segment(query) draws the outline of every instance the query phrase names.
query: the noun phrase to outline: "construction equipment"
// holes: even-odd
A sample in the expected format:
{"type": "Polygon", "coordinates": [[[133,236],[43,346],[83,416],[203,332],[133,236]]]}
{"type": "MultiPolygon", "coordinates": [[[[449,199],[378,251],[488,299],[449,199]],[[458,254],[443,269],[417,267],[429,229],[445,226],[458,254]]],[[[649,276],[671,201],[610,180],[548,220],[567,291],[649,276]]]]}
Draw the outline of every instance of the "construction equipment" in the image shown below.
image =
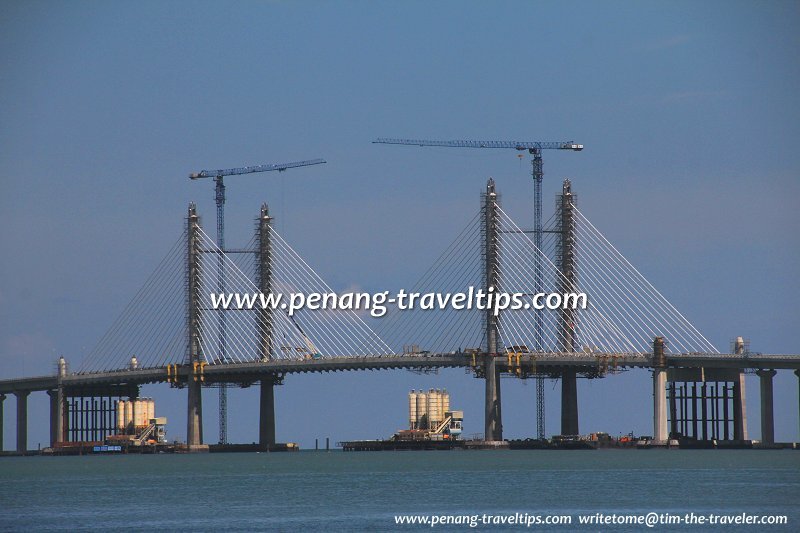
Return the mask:
{"type": "MultiPolygon", "coordinates": [[[[205,170],[190,174],[189,178],[193,180],[205,178],[213,178],[215,183],[215,197],[217,209],[217,246],[223,252],[225,251],[224,236],[224,215],[225,193],[224,177],[228,176],[275,171],[283,172],[288,169],[327,163],[322,159],[314,159],[287,163],[279,163],[215,170],[205,170]]],[[[226,383],[221,383],[219,399],[219,444],[227,444],[227,387],[226,383]]],[[[221,362],[226,362],[225,316],[223,311],[219,311],[219,332],[220,358],[221,362]]],[[[224,293],[225,278],[223,266],[223,257],[220,255],[218,263],[218,293],[224,293]]]]}
{"type": "MultiPolygon", "coordinates": [[[[578,151],[583,150],[584,146],[571,141],[484,141],[462,140],[430,140],[383,138],[378,138],[372,143],[438,147],[512,149],[519,151],[528,151],[532,156],[532,174],[534,182],[534,243],[541,252],[542,244],[542,196],[541,189],[543,177],[543,163],[541,151],[547,149],[578,151]]],[[[544,377],[540,375],[536,377],[537,415],[537,439],[545,439],[544,377]]],[[[536,351],[542,351],[542,319],[541,310],[535,310],[535,330],[536,351]]],[[[542,291],[542,274],[541,253],[536,253],[534,258],[535,264],[535,288],[538,293],[542,291]]]]}
{"type": "Polygon", "coordinates": [[[317,359],[321,358],[321,354],[313,343],[301,327],[294,318],[294,317],[287,312],[287,315],[291,321],[302,337],[304,341],[306,353],[306,358],[310,358],[317,359]]]}

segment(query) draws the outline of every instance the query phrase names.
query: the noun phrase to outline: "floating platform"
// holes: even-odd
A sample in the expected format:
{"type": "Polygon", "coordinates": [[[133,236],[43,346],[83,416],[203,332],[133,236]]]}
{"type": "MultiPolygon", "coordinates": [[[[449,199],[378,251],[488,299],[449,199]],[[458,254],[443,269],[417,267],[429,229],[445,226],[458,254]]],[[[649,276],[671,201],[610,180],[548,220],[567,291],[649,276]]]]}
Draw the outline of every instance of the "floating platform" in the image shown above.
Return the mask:
{"type": "Polygon", "coordinates": [[[293,443],[278,443],[267,446],[252,443],[250,444],[216,444],[208,445],[208,451],[211,453],[238,453],[269,452],[295,452],[300,450],[299,444],[293,443]]]}
{"type": "Polygon", "coordinates": [[[342,441],[336,444],[345,451],[394,451],[417,450],[584,450],[610,449],[800,449],[798,443],[781,443],[765,445],[750,441],[681,441],[675,440],[658,443],[650,441],[589,440],[574,438],[562,438],[550,440],[523,439],[500,441],[466,440],[403,440],[398,439],[342,441]]]}
{"type": "MultiPolygon", "coordinates": [[[[299,446],[295,443],[279,443],[266,447],[256,444],[230,444],[196,445],[190,446],[183,443],[162,443],[137,445],[126,443],[107,444],[101,441],[76,442],[62,443],[56,446],[26,452],[24,455],[39,455],[60,456],[134,454],[190,453],[225,453],[282,452],[299,451],[299,446]]],[[[5,455],[23,455],[15,452],[4,452],[5,455]]]]}
{"type": "Polygon", "coordinates": [[[454,440],[368,440],[344,441],[336,444],[345,451],[394,451],[417,450],[440,450],[463,449],[466,441],[454,440]]]}
{"type": "Polygon", "coordinates": [[[136,446],[127,444],[115,444],[109,445],[99,441],[97,442],[78,442],[62,443],[56,446],[44,448],[40,451],[40,455],[59,456],[92,455],[144,454],[176,453],[177,449],[177,445],[173,444],[149,444],[136,446]]]}

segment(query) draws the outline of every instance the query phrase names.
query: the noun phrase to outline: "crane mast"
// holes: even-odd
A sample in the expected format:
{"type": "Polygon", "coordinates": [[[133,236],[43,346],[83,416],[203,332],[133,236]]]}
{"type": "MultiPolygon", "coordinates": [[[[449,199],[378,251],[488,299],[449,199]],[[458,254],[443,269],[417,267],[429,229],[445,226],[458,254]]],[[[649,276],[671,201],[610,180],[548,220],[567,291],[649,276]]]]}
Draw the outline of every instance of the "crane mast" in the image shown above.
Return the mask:
{"type": "MultiPolygon", "coordinates": [[[[215,170],[210,171],[206,170],[189,174],[190,179],[213,178],[215,185],[215,199],[217,210],[217,234],[216,238],[217,246],[221,252],[225,252],[224,225],[225,188],[224,176],[230,176],[273,171],[283,172],[288,169],[326,163],[324,159],[315,159],[286,163],[280,163],[215,170]]],[[[219,444],[227,444],[227,383],[220,383],[219,404],[219,444]]],[[[226,316],[221,309],[218,315],[219,326],[218,337],[220,362],[227,363],[226,316]]],[[[225,280],[224,259],[222,253],[218,256],[217,273],[217,293],[224,293],[225,287],[225,280]]]]}
{"type": "MultiPolygon", "coordinates": [[[[221,252],[225,252],[224,229],[224,218],[225,190],[224,179],[222,174],[214,177],[215,185],[215,198],[217,210],[217,246],[221,252]]],[[[219,444],[227,444],[227,383],[222,382],[219,386],[219,444]]],[[[226,315],[221,310],[218,314],[219,326],[219,355],[222,363],[227,363],[226,344],[226,315]]],[[[217,264],[217,293],[222,294],[225,289],[225,281],[224,258],[220,253],[217,264]]]]}
{"type": "MultiPolygon", "coordinates": [[[[496,149],[513,149],[519,151],[528,151],[532,156],[532,175],[534,183],[534,243],[540,253],[534,254],[534,278],[535,292],[543,292],[542,263],[541,253],[542,245],[542,197],[543,163],[541,150],[546,149],[577,151],[583,150],[584,146],[572,141],[492,141],[470,140],[432,140],[385,138],[378,138],[372,143],[383,144],[408,145],[427,147],[481,148],[496,149]]],[[[545,413],[544,376],[536,375],[537,439],[546,439],[545,413]]],[[[543,351],[543,319],[541,310],[535,310],[535,351],[543,351]]]]}
{"type": "MultiPolygon", "coordinates": [[[[532,174],[534,182],[534,244],[538,250],[534,258],[534,279],[535,293],[543,293],[542,262],[541,252],[542,248],[542,198],[543,160],[541,154],[541,150],[537,148],[530,151],[533,156],[532,163],[532,174]]],[[[544,376],[539,373],[536,377],[536,409],[537,439],[542,440],[546,439],[545,414],[544,376]]],[[[541,310],[535,310],[535,329],[534,333],[535,349],[539,352],[543,351],[543,319],[541,310]]]]}

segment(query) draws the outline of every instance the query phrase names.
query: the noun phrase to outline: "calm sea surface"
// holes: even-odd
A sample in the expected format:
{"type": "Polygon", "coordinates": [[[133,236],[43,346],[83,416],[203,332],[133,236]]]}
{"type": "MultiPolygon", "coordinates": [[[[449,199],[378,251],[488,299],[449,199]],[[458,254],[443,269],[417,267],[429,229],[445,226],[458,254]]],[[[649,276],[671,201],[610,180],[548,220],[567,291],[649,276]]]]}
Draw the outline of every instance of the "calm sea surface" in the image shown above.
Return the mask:
{"type": "MultiPolygon", "coordinates": [[[[578,526],[578,513],[658,513],[785,514],[790,518],[787,526],[753,526],[742,528],[754,531],[800,531],[800,451],[600,450],[595,451],[484,451],[343,453],[339,451],[290,453],[0,458],[0,530],[19,531],[66,530],[232,531],[271,530],[371,531],[421,528],[417,526],[395,526],[395,514],[477,514],[548,513],[573,515],[573,526],[551,526],[558,531],[642,531],[644,526],[578,526]]],[[[450,526],[434,528],[438,531],[470,529],[450,526]]],[[[656,526],[653,530],[681,529],[674,526],[656,526]]],[[[712,528],[696,526],[683,529],[705,531],[712,528]]],[[[729,526],[718,530],[741,529],[729,526]]]]}

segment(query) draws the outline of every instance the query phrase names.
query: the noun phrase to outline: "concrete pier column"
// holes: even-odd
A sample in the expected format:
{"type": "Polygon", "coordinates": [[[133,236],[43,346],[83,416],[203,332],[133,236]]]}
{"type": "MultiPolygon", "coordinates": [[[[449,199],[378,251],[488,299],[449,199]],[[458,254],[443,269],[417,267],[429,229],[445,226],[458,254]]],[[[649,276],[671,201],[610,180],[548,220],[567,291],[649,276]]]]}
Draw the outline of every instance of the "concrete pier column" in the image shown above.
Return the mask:
{"type": "Polygon", "coordinates": [[[669,401],[669,430],[671,434],[676,434],[679,432],[678,425],[677,395],[677,384],[673,381],[668,383],[669,401]]]}
{"type": "Polygon", "coordinates": [[[701,386],[701,437],[703,441],[708,440],[708,412],[707,405],[708,401],[707,394],[707,385],[704,381],[701,386]]]}
{"type": "Polygon", "coordinates": [[[659,443],[666,442],[669,438],[667,426],[666,383],[667,379],[666,366],[665,341],[663,337],[655,337],[653,344],[653,413],[654,415],[653,436],[654,441],[659,443]]]}
{"type": "Polygon", "coordinates": [[[738,378],[734,383],[733,389],[734,427],[734,440],[748,440],[747,422],[746,413],[746,401],[744,373],[739,373],[738,378]]]}
{"type": "Polygon", "coordinates": [[[502,440],[502,429],[500,383],[500,375],[496,367],[496,357],[492,354],[489,354],[486,361],[485,372],[485,440],[490,441],[498,441],[502,440]]]}
{"type": "Polygon", "coordinates": [[[47,393],[50,399],[50,415],[49,420],[50,442],[51,448],[58,441],[57,432],[56,421],[58,409],[57,402],[57,394],[56,390],[48,390],[47,393]]]}
{"type": "Polygon", "coordinates": [[[774,423],[773,400],[773,378],[776,374],[776,370],[760,370],[755,373],[760,377],[761,415],[761,441],[765,444],[774,444],[774,423]]]}
{"type": "Polygon", "coordinates": [[[653,370],[653,414],[654,418],[653,433],[653,439],[657,442],[666,442],[668,438],[667,410],[666,403],[666,370],[662,368],[653,370]]]}
{"type": "Polygon", "coordinates": [[[496,381],[495,387],[496,395],[496,412],[497,440],[503,440],[502,412],[501,389],[501,373],[497,371],[495,379],[496,381]]]}
{"type": "Polygon", "coordinates": [[[68,414],[63,385],[63,380],[67,375],[67,362],[62,354],[57,361],[57,381],[58,385],[56,389],[48,392],[51,400],[50,411],[51,428],[50,443],[52,447],[57,443],[67,441],[68,414]]]}
{"type": "Polygon", "coordinates": [[[201,384],[197,375],[189,377],[187,385],[187,402],[188,406],[187,415],[187,444],[190,446],[198,446],[203,444],[202,418],[202,407],[201,384]]]}
{"type": "Polygon", "coordinates": [[[273,376],[267,376],[261,379],[260,390],[259,434],[259,442],[260,446],[265,447],[276,444],[275,417],[274,392],[275,380],[273,376]]]}
{"type": "Polygon", "coordinates": [[[4,449],[4,402],[6,398],[6,395],[0,393],[0,451],[1,453],[4,449]]]}
{"type": "Polygon", "coordinates": [[[21,452],[23,453],[27,451],[27,398],[30,393],[27,391],[13,392],[17,400],[17,435],[16,444],[17,452],[21,452]]]}
{"type": "Polygon", "coordinates": [[[561,387],[561,435],[579,435],[579,421],[577,397],[577,375],[575,370],[571,369],[565,369],[561,375],[562,382],[561,387]]]}
{"type": "MultiPolygon", "coordinates": [[[[800,384],[800,369],[794,371],[795,374],[798,378],[799,386],[800,384]]],[[[798,392],[798,396],[799,406],[800,404],[800,385],[798,388],[799,394],[798,392]]],[[[800,408],[799,411],[800,413],[800,408]]]]}
{"type": "Polygon", "coordinates": [[[49,392],[51,399],[51,410],[50,414],[51,420],[51,446],[59,442],[63,442],[67,440],[67,431],[68,423],[65,396],[63,388],[59,387],[58,389],[49,392]]]}

